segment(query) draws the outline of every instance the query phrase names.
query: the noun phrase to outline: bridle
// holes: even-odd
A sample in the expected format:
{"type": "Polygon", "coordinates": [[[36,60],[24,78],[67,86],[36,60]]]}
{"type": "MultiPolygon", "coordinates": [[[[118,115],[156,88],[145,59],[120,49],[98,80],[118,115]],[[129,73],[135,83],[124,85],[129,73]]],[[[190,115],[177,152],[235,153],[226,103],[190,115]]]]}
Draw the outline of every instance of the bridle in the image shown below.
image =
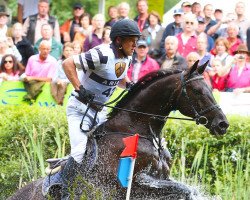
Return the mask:
{"type": "Polygon", "coordinates": [[[179,96],[177,100],[178,103],[181,96],[182,96],[187,99],[187,101],[191,104],[189,104],[191,107],[194,114],[194,120],[196,121],[196,125],[197,124],[207,125],[208,123],[208,119],[203,115],[205,114],[212,111],[216,109],[221,109],[218,104],[214,104],[205,109],[198,112],[195,108],[194,105],[193,100],[191,100],[187,93],[187,91],[186,87],[190,82],[198,80],[204,79],[203,76],[200,76],[196,77],[186,80],[185,81],[184,72],[185,72],[184,70],[181,74],[180,78],[181,82],[181,91],[179,96]]]}

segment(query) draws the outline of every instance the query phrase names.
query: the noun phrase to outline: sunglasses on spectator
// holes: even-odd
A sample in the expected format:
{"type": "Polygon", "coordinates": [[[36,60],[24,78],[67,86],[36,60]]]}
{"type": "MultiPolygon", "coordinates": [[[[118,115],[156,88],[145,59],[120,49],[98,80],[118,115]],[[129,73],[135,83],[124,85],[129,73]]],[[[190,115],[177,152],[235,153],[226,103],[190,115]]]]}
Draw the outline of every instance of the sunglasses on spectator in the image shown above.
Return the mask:
{"type": "Polygon", "coordinates": [[[193,25],[195,23],[193,22],[186,21],[185,23],[188,25],[189,24],[193,25]]]}
{"type": "Polygon", "coordinates": [[[7,63],[13,63],[13,61],[11,60],[6,60],[4,61],[5,65],[7,63]]]}

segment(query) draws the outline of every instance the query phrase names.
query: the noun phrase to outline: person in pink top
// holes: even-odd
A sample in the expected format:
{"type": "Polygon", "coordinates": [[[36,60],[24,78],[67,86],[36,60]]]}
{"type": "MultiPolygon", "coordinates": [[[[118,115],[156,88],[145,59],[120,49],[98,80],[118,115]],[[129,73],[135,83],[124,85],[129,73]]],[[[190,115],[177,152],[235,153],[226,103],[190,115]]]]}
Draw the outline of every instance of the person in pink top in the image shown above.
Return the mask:
{"type": "Polygon", "coordinates": [[[137,42],[137,46],[135,50],[136,52],[136,57],[134,58],[130,67],[128,70],[127,75],[131,81],[132,81],[135,83],[142,77],[147,74],[151,72],[159,69],[160,67],[158,63],[148,55],[147,54],[149,50],[148,46],[146,41],[141,39],[137,42]]]}
{"type": "Polygon", "coordinates": [[[249,92],[250,92],[250,64],[246,62],[247,58],[250,54],[250,53],[247,49],[246,45],[242,44],[241,44],[235,52],[235,63],[233,67],[230,70],[227,75],[226,82],[225,91],[232,91],[236,93],[249,92]]]}
{"type": "Polygon", "coordinates": [[[191,13],[188,13],[184,15],[184,19],[182,24],[183,30],[183,32],[178,34],[176,37],[178,38],[178,53],[185,58],[191,52],[196,52],[197,50],[196,46],[197,42],[197,36],[195,30],[196,30],[198,26],[198,22],[196,17],[197,16],[191,13]]]}
{"type": "Polygon", "coordinates": [[[29,58],[25,71],[25,74],[21,76],[22,80],[24,81],[24,85],[26,90],[28,94],[24,96],[24,99],[29,101],[30,100],[35,100],[38,95],[42,90],[42,88],[45,82],[51,82],[52,78],[54,75],[56,71],[57,67],[57,60],[49,54],[51,49],[51,45],[49,41],[44,40],[40,43],[39,50],[39,54],[34,55],[29,58]]]}
{"type": "Polygon", "coordinates": [[[49,82],[51,81],[57,68],[57,60],[49,54],[51,49],[51,46],[49,42],[44,40],[45,41],[42,41],[39,47],[39,49],[40,53],[32,56],[29,58],[25,71],[26,76],[24,79],[24,81],[30,81],[32,80],[49,82]]]}

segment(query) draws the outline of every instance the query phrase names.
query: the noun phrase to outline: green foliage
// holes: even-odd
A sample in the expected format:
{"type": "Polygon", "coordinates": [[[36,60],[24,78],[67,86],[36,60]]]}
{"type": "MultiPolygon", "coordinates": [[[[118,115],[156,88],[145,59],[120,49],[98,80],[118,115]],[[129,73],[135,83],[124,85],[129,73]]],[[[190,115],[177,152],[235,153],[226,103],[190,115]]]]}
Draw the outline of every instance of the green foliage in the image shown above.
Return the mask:
{"type": "MultiPolygon", "coordinates": [[[[230,123],[230,127],[226,135],[221,137],[216,137],[209,134],[207,130],[202,126],[198,126],[191,122],[186,122],[174,120],[169,120],[164,128],[163,133],[168,143],[168,147],[173,157],[171,172],[172,177],[192,185],[201,185],[209,194],[221,196],[224,199],[247,199],[250,195],[250,155],[249,151],[250,147],[250,119],[236,116],[229,118],[230,123]]],[[[0,155],[0,199],[5,199],[17,189],[27,183],[44,175],[45,159],[53,157],[61,157],[69,153],[69,144],[65,108],[61,107],[49,108],[30,106],[2,106],[0,109],[0,155]]]]}
{"type": "Polygon", "coordinates": [[[163,132],[168,142],[169,149],[173,156],[173,166],[171,170],[172,176],[177,178],[179,180],[196,185],[202,185],[210,194],[219,195],[225,199],[232,199],[233,195],[237,199],[248,199],[250,192],[249,186],[250,186],[249,172],[250,166],[249,158],[250,142],[250,119],[246,117],[233,116],[229,118],[230,126],[226,135],[220,137],[216,137],[209,134],[208,130],[201,126],[197,126],[193,123],[180,121],[169,120],[163,132]]]}
{"type": "Polygon", "coordinates": [[[0,158],[0,199],[4,199],[19,187],[26,183],[45,175],[44,171],[45,166],[43,161],[51,157],[61,157],[65,155],[65,152],[69,152],[69,149],[65,149],[65,145],[69,148],[66,117],[65,112],[65,108],[61,107],[49,108],[42,108],[34,106],[29,106],[21,105],[23,106],[16,107],[6,106],[0,107],[0,158]]]}

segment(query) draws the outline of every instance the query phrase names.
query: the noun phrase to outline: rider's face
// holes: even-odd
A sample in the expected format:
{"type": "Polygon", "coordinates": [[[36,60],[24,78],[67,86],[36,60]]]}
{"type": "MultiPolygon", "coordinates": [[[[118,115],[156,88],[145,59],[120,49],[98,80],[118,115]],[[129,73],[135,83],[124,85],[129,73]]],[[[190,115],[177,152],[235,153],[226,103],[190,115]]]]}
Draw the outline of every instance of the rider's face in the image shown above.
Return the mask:
{"type": "Polygon", "coordinates": [[[138,40],[138,37],[136,36],[129,36],[131,37],[127,37],[123,38],[122,42],[122,46],[124,53],[128,56],[132,56],[133,53],[136,47],[136,44],[138,40]]]}

